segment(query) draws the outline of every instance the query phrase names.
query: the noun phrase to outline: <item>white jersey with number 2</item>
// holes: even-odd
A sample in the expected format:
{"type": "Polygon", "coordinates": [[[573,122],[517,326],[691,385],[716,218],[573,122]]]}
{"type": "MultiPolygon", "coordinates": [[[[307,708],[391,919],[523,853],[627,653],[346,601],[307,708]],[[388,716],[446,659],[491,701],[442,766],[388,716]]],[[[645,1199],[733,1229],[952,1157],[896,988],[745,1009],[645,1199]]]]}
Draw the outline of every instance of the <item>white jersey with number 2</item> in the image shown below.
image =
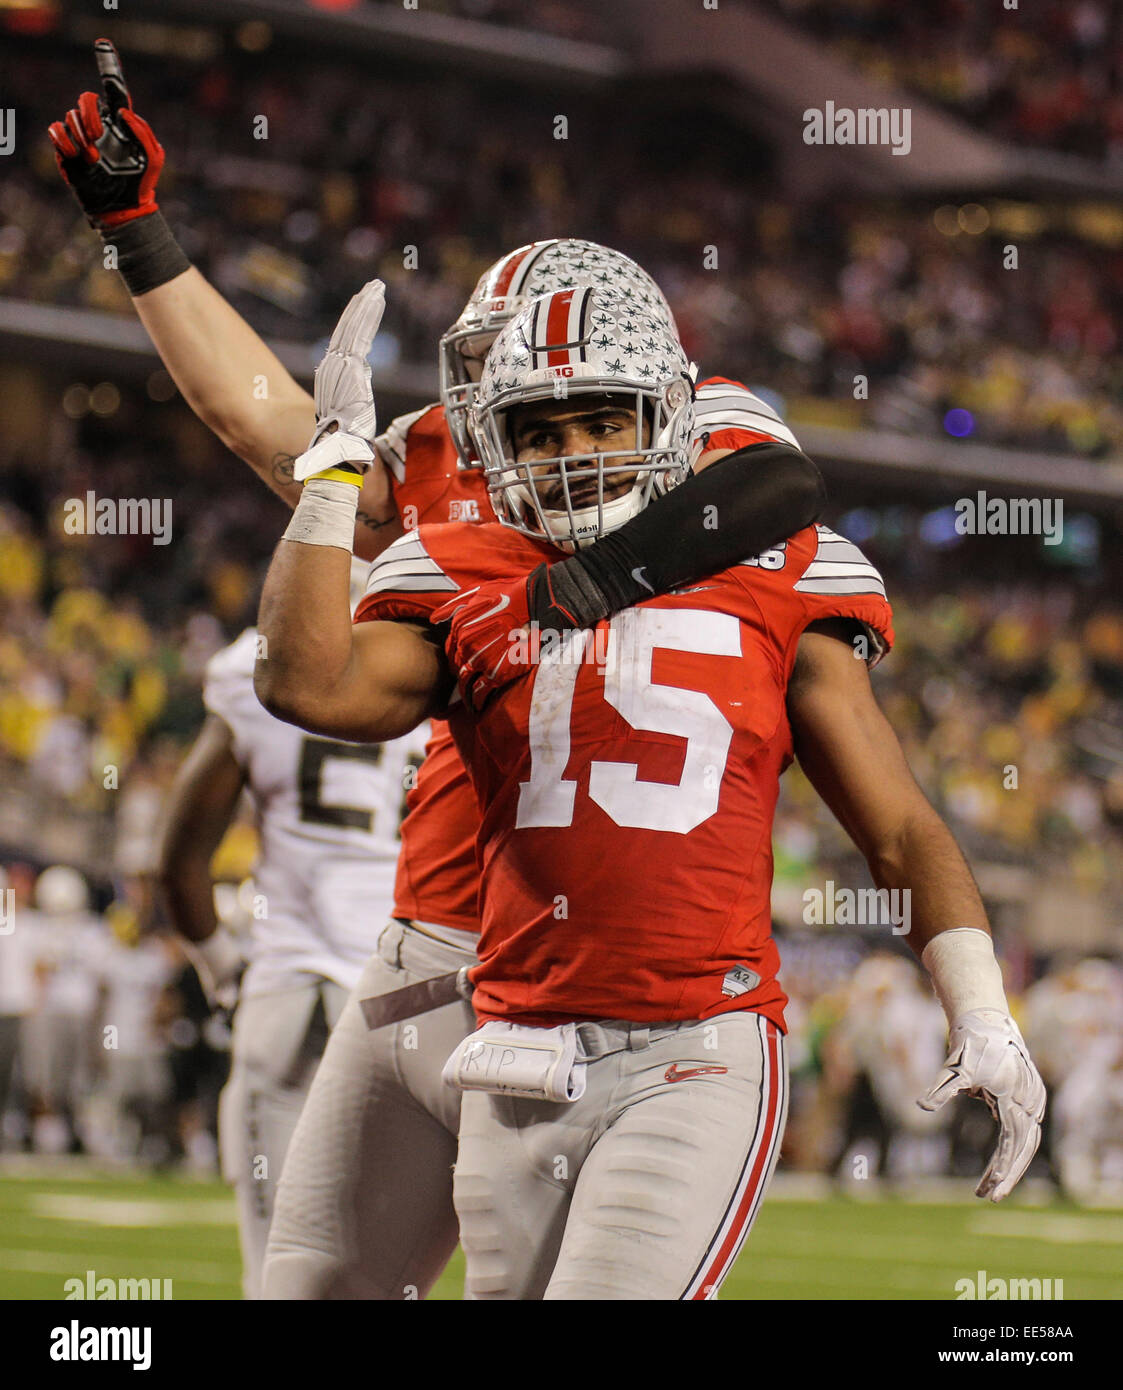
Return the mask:
{"type": "Polygon", "coordinates": [[[261,850],[255,869],[249,967],[242,985],[243,998],[306,984],[309,975],[330,979],[349,991],[354,986],[390,913],[404,799],[423,755],[426,727],[385,745],[363,745],[320,738],[275,718],[260,705],[252,686],[258,634],[251,628],[209,661],[203,686],[206,710],[222,718],[231,730],[234,755],[244,771],[256,818],[261,850]]]}

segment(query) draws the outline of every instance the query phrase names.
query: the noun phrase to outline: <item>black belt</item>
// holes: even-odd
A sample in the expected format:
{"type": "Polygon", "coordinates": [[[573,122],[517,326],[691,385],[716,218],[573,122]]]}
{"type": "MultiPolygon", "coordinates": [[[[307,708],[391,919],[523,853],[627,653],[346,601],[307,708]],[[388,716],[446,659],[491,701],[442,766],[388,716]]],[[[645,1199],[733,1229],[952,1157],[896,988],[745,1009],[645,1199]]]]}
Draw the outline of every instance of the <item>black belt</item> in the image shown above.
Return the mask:
{"type": "Polygon", "coordinates": [[[462,969],[419,982],[382,995],[360,1000],[360,1007],[369,1030],[374,1030],[436,1009],[459,999],[470,999],[472,987],[467,978],[468,966],[462,969]]]}

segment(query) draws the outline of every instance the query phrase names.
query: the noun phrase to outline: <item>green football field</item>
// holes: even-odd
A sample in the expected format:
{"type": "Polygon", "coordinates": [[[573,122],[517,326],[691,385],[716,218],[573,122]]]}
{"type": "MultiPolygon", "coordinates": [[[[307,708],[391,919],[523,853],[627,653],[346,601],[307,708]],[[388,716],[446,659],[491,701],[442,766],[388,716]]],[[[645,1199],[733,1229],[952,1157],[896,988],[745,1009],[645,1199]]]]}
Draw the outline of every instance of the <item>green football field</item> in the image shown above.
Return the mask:
{"type": "MultiPolygon", "coordinates": [[[[1082,1210],[1067,1204],[992,1207],[970,1198],[968,1183],[944,1202],[865,1196],[860,1200],[828,1195],[808,1198],[805,1184],[780,1180],[761,1213],[746,1249],[723,1288],[721,1299],[954,1299],[956,1281],[986,1270],[986,1277],[1063,1279],[1063,1298],[1123,1299],[1123,1210],[1082,1210]]],[[[0,1298],[61,1299],[66,1281],[93,1270],[98,1278],[171,1279],[176,1300],[239,1297],[239,1260],[232,1198],[218,1182],[138,1175],[107,1175],[69,1169],[54,1176],[38,1171],[0,1171],[0,1298]]],[[[458,1254],[431,1296],[441,1299],[460,1298],[463,1265],[458,1254]]]]}

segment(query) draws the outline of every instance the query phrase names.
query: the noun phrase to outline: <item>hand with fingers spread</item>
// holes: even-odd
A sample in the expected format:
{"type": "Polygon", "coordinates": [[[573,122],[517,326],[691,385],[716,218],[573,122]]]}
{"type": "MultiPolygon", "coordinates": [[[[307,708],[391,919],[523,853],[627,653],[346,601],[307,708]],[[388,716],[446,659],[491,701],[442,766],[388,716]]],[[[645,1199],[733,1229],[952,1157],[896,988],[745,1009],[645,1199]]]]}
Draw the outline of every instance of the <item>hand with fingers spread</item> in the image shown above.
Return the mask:
{"type": "Polygon", "coordinates": [[[373,442],[376,432],[376,412],[368,357],[385,309],[385,284],[375,278],[354,295],[338,321],[325,354],[315,373],[316,428],[308,449],[296,460],[293,477],[299,483],[330,470],[341,480],[361,483],[361,476],[374,460],[373,442]]]}
{"type": "Polygon", "coordinates": [[[61,174],[72,190],[91,224],[101,231],[157,212],[156,185],[164,163],[164,151],[147,123],[132,108],[132,100],[125,83],[120,59],[111,41],[99,38],[94,45],[102,92],[85,91],[63,121],[54,121],[48,130],[61,174]]]}
{"type": "Polygon", "coordinates": [[[961,1092],[983,1098],[1000,1127],[999,1140],[975,1195],[1000,1202],[1022,1178],[1039,1146],[1046,1099],[1045,1088],[1016,1023],[1007,1012],[983,1008],[963,1014],[950,1028],[948,1057],[938,1080],[918,1103],[923,1110],[935,1111],[961,1092]]]}
{"type": "Polygon", "coordinates": [[[949,1050],[943,1071],[918,1105],[927,1112],[939,1109],[952,1097],[962,1093],[983,1098],[1000,1127],[999,1141],[975,1194],[999,1202],[1013,1189],[1028,1168],[1039,1145],[1046,1100],[1045,1087],[1010,1011],[989,932],[979,927],[957,927],[938,932],[928,940],[921,955],[949,1023],[949,1050]]]}

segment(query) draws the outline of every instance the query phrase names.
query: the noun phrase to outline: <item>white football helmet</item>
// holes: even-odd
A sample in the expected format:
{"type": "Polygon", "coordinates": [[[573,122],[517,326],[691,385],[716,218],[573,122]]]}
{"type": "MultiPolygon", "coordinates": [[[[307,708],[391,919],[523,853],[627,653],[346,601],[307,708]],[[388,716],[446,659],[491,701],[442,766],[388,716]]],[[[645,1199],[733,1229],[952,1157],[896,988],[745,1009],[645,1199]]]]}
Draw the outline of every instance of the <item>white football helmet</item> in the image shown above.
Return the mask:
{"type": "Polygon", "coordinates": [[[90,903],[87,881],[80,872],[69,866],[59,864],[44,869],[37,879],[34,892],[36,908],[46,916],[68,916],[88,911],[90,903]]]}
{"type": "Polygon", "coordinates": [[[554,239],[534,242],[514,250],[497,261],[482,275],[461,315],[440,340],[440,394],[448,426],[463,467],[478,467],[468,421],[476,387],[468,374],[467,359],[482,360],[502,327],[536,297],[556,291],[581,287],[604,288],[622,295],[634,308],[662,318],[677,338],[677,329],[670,307],[655,281],[636,262],[620,252],[582,239],[554,239]]]}
{"type": "Polygon", "coordinates": [[[638,307],[622,294],[586,288],[562,290],[535,300],[502,329],[487,357],[472,411],[472,431],[499,522],[570,551],[622,525],[658,495],[687,478],[693,461],[694,396],[690,365],[672,327],[665,318],[638,307]],[[611,396],[635,415],[635,432],[623,447],[601,452],[516,461],[507,421],[512,408],[547,399],[574,403],[587,396],[611,396]],[[615,483],[630,476],[634,481],[620,496],[612,496],[615,483]]]}

